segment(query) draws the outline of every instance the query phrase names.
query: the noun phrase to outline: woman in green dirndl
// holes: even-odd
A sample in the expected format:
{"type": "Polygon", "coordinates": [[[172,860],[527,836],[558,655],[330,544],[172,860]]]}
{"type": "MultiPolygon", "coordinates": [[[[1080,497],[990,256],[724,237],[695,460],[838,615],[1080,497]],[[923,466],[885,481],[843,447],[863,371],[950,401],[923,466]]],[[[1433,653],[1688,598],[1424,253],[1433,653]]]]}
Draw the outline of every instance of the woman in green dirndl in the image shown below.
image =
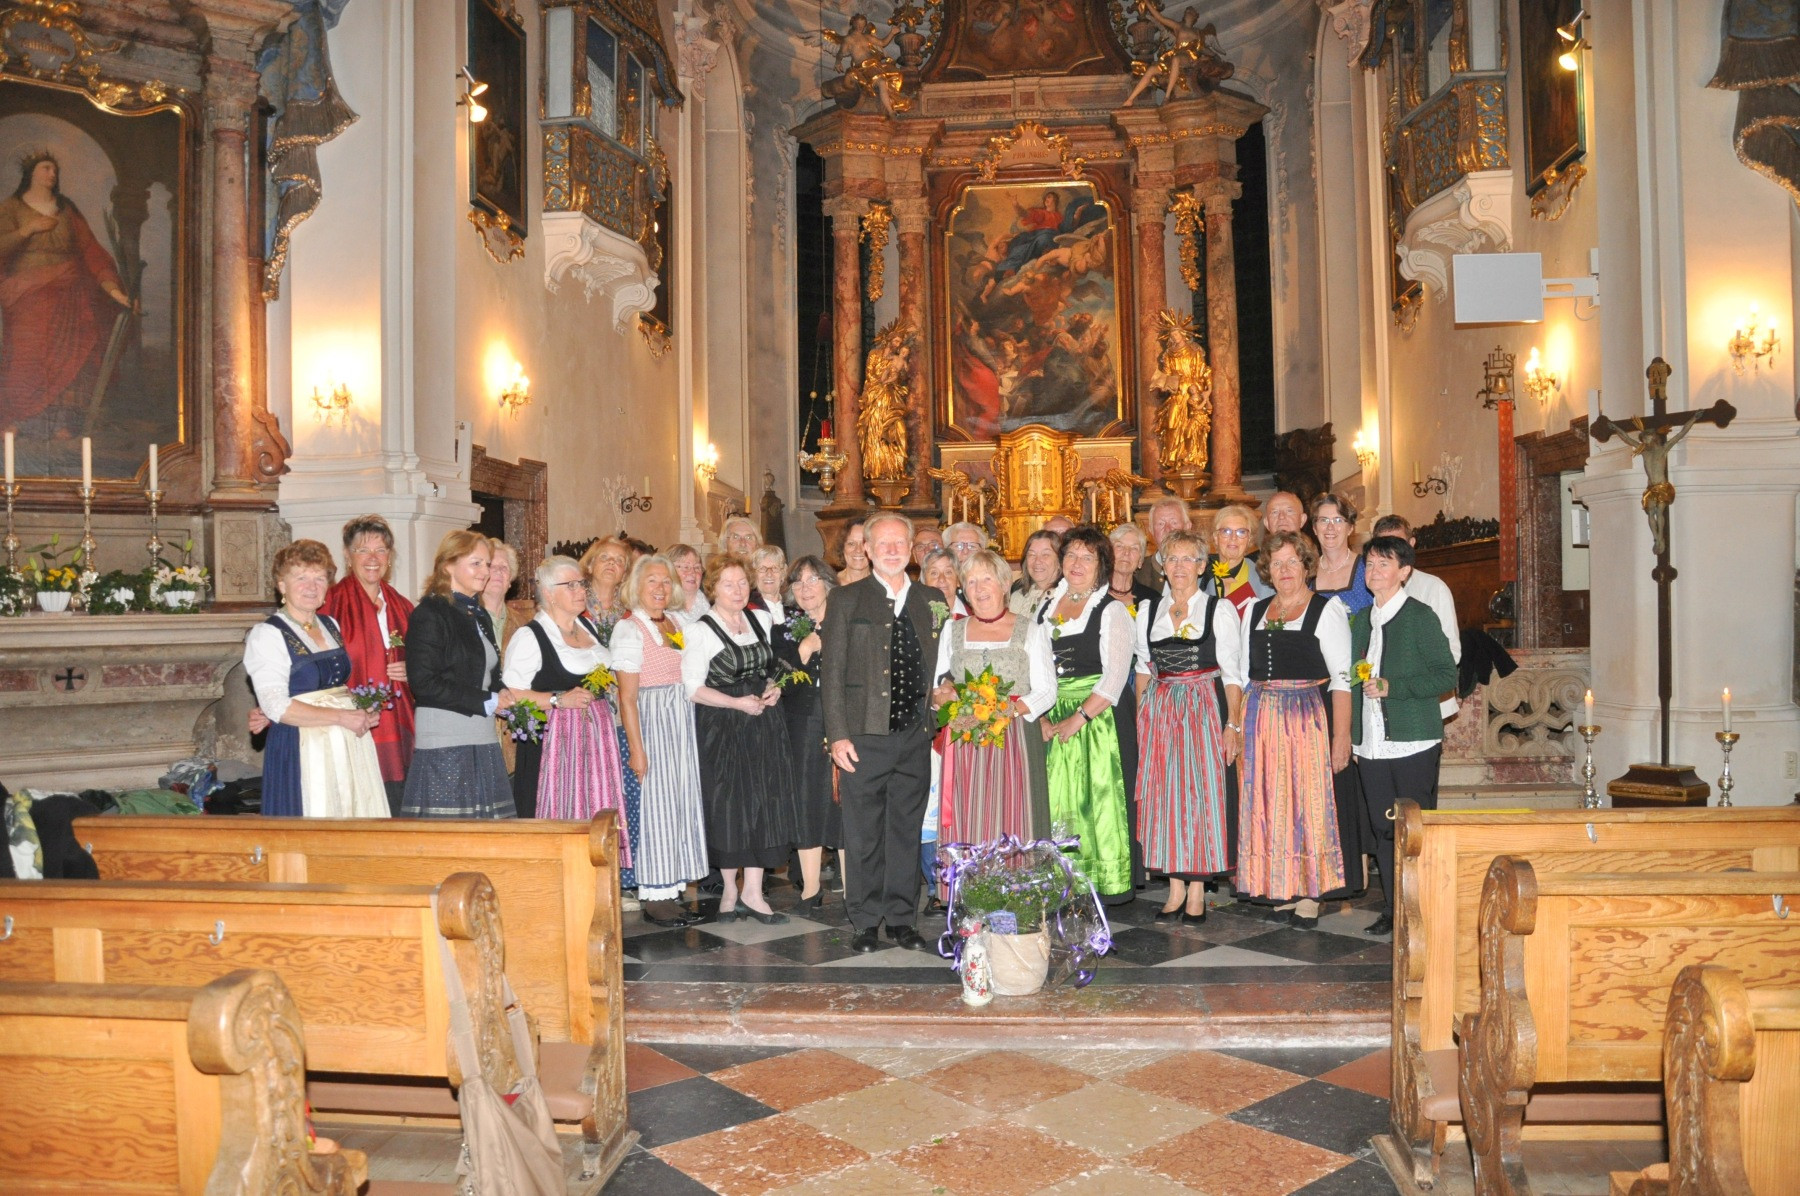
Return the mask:
{"type": "Polygon", "coordinates": [[[1114,707],[1131,678],[1135,630],[1127,607],[1110,597],[1106,583],[1113,570],[1112,544],[1098,528],[1083,524],[1065,535],[1060,551],[1063,577],[1036,615],[1049,630],[1058,679],[1058,701],[1041,721],[1048,747],[1047,765],[1051,819],[1059,831],[1079,837],[1078,866],[1108,905],[1132,901],[1131,842],[1123,767],[1114,707]]]}

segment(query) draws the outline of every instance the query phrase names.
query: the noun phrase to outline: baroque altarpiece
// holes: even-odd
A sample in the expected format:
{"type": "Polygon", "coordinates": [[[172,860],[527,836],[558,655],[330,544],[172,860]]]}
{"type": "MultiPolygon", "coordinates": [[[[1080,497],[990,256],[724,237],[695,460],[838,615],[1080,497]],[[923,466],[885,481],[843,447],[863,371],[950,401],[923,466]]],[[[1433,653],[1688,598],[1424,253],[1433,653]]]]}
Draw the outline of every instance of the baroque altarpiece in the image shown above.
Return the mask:
{"type": "Polygon", "coordinates": [[[832,106],[794,131],[825,163],[825,210],[832,227],[833,422],[840,431],[833,501],[819,522],[834,553],[846,522],[866,514],[870,500],[915,514],[968,518],[992,526],[1005,552],[1017,557],[1028,534],[1056,515],[1114,524],[1168,493],[1208,506],[1243,500],[1238,412],[1237,309],[1231,206],[1238,197],[1236,142],[1266,109],[1229,86],[1232,68],[1191,6],[1166,14],[1143,0],[947,0],[926,8],[904,0],[890,13],[886,35],[863,15],[824,37],[843,73],[821,85],[832,106]],[[897,246],[897,319],[865,346],[862,308],[889,284],[880,265],[890,235],[897,246]],[[1179,245],[1180,281],[1170,279],[1165,262],[1171,231],[1179,245]],[[1195,335],[1191,292],[1205,295],[1204,336],[1195,335]]]}

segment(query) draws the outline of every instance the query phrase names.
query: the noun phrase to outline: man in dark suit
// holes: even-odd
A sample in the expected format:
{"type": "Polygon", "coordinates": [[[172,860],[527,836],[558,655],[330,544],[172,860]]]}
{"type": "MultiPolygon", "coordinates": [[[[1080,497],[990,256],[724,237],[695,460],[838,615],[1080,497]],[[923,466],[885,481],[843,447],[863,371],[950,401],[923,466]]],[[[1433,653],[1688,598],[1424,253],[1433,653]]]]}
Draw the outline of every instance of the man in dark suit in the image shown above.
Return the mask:
{"type": "Polygon", "coordinates": [[[846,906],[855,934],[851,947],[860,952],[876,951],[881,922],[894,945],[923,952],[931,948],[916,930],[920,832],[929,794],[931,725],[926,708],[944,613],[934,612],[931,601],[937,592],[912,581],[906,573],[913,532],[906,517],[885,512],[872,517],[865,526],[872,576],[831,591],[822,628],[822,700],[826,737],[837,768],[847,861],[846,906]]]}

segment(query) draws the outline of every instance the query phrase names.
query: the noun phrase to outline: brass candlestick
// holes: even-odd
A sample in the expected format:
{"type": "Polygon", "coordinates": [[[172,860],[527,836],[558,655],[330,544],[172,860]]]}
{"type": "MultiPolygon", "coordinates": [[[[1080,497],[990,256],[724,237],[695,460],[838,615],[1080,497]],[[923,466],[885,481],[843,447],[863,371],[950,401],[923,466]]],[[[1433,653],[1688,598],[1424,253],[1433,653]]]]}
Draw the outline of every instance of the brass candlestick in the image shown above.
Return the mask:
{"type": "Polygon", "coordinates": [[[1593,758],[1593,745],[1596,737],[1603,728],[1597,725],[1580,725],[1575,728],[1585,742],[1585,760],[1581,771],[1584,779],[1583,809],[1591,809],[1600,808],[1601,802],[1594,783],[1597,770],[1593,758]]]}
{"type": "Polygon", "coordinates": [[[149,506],[150,535],[146,545],[152,569],[158,564],[163,546],[159,536],[159,525],[158,506],[164,492],[160,489],[146,489],[144,493],[149,506]]]}
{"type": "Polygon", "coordinates": [[[6,533],[3,543],[7,558],[8,571],[17,571],[17,553],[22,544],[14,529],[14,503],[20,489],[18,482],[0,483],[0,487],[4,492],[5,501],[6,533]]]}
{"type": "Polygon", "coordinates": [[[818,441],[818,452],[809,455],[802,450],[798,455],[801,468],[806,471],[818,473],[820,490],[828,496],[834,490],[838,472],[844,468],[848,460],[847,456],[836,451],[837,443],[833,437],[820,437],[818,441]]]}
{"type": "Polygon", "coordinates": [[[90,570],[97,545],[92,536],[92,501],[96,488],[91,484],[84,484],[80,488],[83,505],[83,536],[80,542],[80,559],[83,571],[90,570]]]}
{"type": "Polygon", "coordinates": [[[1723,770],[1718,782],[1719,792],[1718,807],[1723,808],[1732,807],[1731,792],[1734,786],[1730,763],[1732,749],[1740,737],[1740,733],[1725,731],[1715,732],[1715,738],[1721,746],[1723,757],[1723,770]]]}

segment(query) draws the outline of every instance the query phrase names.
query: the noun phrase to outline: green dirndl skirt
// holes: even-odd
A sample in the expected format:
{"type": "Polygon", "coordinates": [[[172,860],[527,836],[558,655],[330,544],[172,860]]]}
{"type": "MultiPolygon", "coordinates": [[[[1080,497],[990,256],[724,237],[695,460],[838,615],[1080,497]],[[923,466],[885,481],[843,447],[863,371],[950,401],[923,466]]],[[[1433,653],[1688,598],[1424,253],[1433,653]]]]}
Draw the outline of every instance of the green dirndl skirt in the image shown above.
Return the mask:
{"type": "MultiPolygon", "coordinates": [[[[1051,822],[1057,834],[1079,836],[1078,866],[1102,896],[1131,893],[1131,844],[1122,761],[1114,712],[1110,706],[1064,743],[1053,739],[1047,745],[1047,769],[1051,822]]],[[[1044,719],[1053,723],[1071,717],[1101,679],[1096,675],[1059,679],[1058,701],[1044,719]]]]}

